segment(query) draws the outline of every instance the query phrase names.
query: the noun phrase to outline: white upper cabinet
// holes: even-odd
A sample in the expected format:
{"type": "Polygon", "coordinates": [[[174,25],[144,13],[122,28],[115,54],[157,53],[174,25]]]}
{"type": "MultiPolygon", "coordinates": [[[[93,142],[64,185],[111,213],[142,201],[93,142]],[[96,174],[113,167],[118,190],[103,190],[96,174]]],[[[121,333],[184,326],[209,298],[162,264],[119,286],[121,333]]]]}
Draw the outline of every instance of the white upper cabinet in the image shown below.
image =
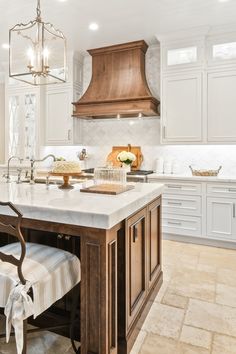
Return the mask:
{"type": "Polygon", "coordinates": [[[195,33],[188,33],[184,32],[169,34],[161,37],[161,49],[162,53],[161,72],[162,81],[161,100],[161,142],[165,144],[198,143],[235,143],[236,139],[236,106],[235,102],[236,94],[236,27],[227,33],[222,32],[220,34],[220,29],[208,28],[202,30],[198,29],[195,33]]]}
{"type": "Polygon", "coordinates": [[[192,142],[190,141],[200,142],[202,138],[202,99],[201,97],[202,93],[201,89],[202,83],[201,74],[184,74],[176,76],[168,76],[163,79],[162,112],[162,143],[177,142],[192,142]]]}
{"type": "Polygon", "coordinates": [[[72,110],[71,99],[72,96],[71,91],[71,87],[63,84],[54,89],[47,90],[46,97],[46,125],[45,129],[46,139],[46,145],[63,145],[72,144],[73,140],[72,136],[73,130],[72,110]]]}
{"type": "Polygon", "coordinates": [[[46,114],[45,129],[45,145],[53,146],[54,145],[72,145],[81,143],[81,132],[80,125],[77,118],[72,118],[73,110],[72,102],[77,101],[82,92],[82,75],[83,65],[80,57],[73,56],[69,62],[69,75],[67,83],[46,87],[45,116],[46,114]]]}
{"type": "Polygon", "coordinates": [[[208,74],[207,114],[208,130],[208,142],[236,142],[236,106],[235,102],[236,98],[236,70],[234,71],[229,71],[213,73],[208,74]]]}

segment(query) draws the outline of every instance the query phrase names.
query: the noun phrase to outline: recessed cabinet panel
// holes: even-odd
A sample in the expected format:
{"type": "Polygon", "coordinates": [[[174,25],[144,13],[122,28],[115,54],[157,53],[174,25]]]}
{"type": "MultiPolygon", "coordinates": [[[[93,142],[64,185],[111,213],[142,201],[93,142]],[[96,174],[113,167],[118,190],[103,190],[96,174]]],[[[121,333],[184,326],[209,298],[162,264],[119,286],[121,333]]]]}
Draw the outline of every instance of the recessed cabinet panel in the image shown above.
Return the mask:
{"type": "Polygon", "coordinates": [[[162,221],[163,223],[163,231],[167,233],[180,235],[195,236],[201,236],[202,232],[201,219],[200,217],[193,217],[183,215],[169,214],[165,214],[162,221]]]}
{"type": "Polygon", "coordinates": [[[236,84],[236,71],[226,71],[228,72],[212,73],[208,74],[208,105],[207,109],[208,115],[208,141],[214,142],[223,141],[235,142],[236,138],[236,106],[235,102],[236,84]]]}
{"type": "Polygon", "coordinates": [[[160,203],[161,205],[161,200],[159,199],[154,202],[148,207],[148,235],[147,233],[148,260],[147,258],[148,264],[147,268],[148,274],[148,287],[150,288],[153,284],[159,275],[161,270],[161,208],[160,203]]]}
{"type": "Polygon", "coordinates": [[[71,142],[72,138],[72,132],[71,128],[72,124],[72,120],[71,116],[72,112],[71,99],[71,95],[69,90],[55,91],[51,91],[47,92],[47,108],[46,131],[46,144],[50,145],[51,144],[67,144],[71,142]]]}
{"type": "Polygon", "coordinates": [[[168,213],[180,214],[187,215],[200,216],[202,211],[201,208],[201,197],[199,196],[185,196],[171,195],[166,194],[163,198],[163,212],[168,213]]]}
{"type": "Polygon", "coordinates": [[[236,200],[227,198],[228,199],[222,198],[207,198],[207,230],[208,236],[225,240],[232,240],[236,241],[236,236],[235,232],[236,230],[235,226],[236,220],[236,214],[235,208],[236,200]]]}
{"type": "Polygon", "coordinates": [[[162,140],[164,143],[171,142],[182,142],[201,141],[202,137],[202,110],[201,103],[202,105],[201,90],[201,74],[196,75],[186,75],[164,78],[163,81],[163,87],[162,128],[162,140]]]}
{"type": "Polygon", "coordinates": [[[146,209],[144,209],[128,219],[127,226],[127,260],[128,264],[127,285],[128,309],[127,314],[127,326],[129,327],[132,323],[136,317],[141,306],[142,305],[146,295],[146,255],[145,257],[146,249],[146,209]]]}

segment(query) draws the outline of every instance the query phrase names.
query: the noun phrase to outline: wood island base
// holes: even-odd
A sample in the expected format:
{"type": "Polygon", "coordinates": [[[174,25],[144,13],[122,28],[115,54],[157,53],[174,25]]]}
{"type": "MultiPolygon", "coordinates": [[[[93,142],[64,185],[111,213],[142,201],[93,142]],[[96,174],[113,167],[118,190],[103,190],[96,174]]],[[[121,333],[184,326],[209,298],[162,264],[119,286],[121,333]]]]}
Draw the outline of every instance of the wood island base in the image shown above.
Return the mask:
{"type": "MultiPolygon", "coordinates": [[[[162,282],[161,257],[161,196],[110,229],[102,229],[37,220],[24,218],[22,224],[24,233],[28,241],[48,244],[66,249],[66,239],[72,250],[81,258],[81,273],[80,328],[81,354],[128,354],[130,351],[162,282]]],[[[9,221],[15,220],[9,216],[9,221]]],[[[1,237],[1,242],[7,238],[1,237]]]]}

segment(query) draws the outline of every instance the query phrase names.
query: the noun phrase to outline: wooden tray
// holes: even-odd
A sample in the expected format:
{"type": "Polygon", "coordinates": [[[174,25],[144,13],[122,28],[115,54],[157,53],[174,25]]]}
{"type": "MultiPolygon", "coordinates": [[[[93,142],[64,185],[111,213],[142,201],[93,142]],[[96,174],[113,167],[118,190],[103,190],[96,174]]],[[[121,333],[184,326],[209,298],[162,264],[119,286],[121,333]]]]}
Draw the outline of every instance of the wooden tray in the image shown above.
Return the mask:
{"type": "Polygon", "coordinates": [[[111,195],[117,195],[130,190],[134,189],[134,186],[132,185],[127,185],[109,184],[102,184],[100,185],[96,185],[81,189],[80,190],[81,192],[90,193],[106,194],[111,195]]]}
{"type": "Polygon", "coordinates": [[[122,151],[126,151],[131,152],[136,156],[136,160],[132,163],[131,168],[133,170],[139,170],[143,161],[143,156],[141,152],[141,147],[139,146],[131,146],[130,144],[126,146],[114,146],[112,147],[112,151],[107,157],[107,162],[111,162],[114,167],[119,167],[121,166],[121,162],[117,161],[117,155],[122,151]]]}

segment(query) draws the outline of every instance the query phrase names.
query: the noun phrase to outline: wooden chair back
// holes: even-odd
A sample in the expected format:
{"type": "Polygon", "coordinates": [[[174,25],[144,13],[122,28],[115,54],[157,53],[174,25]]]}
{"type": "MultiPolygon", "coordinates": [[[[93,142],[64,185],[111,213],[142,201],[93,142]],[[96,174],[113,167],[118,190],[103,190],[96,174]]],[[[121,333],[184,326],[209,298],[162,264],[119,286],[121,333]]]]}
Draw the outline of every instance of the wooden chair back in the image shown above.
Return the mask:
{"type": "Polygon", "coordinates": [[[22,267],[23,261],[25,257],[26,251],[26,246],[24,238],[21,231],[21,224],[23,215],[22,214],[11,202],[1,202],[0,200],[0,206],[3,207],[9,208],[13,211],[16,216],[16,219],[14,219],[14,224],[8,221],[9,217],[1,215],[0,218],[0,232],[3,233],[16,237],[19,241],[20,242],[21,250],[20,258],[18,260],[15,256],[3,253],[0,247],[0,259],[1,261],[10,263],[16,266],[17,268],[18,275],[21,283],[24,285],[26,282],[22,272],[22,267]]]}

